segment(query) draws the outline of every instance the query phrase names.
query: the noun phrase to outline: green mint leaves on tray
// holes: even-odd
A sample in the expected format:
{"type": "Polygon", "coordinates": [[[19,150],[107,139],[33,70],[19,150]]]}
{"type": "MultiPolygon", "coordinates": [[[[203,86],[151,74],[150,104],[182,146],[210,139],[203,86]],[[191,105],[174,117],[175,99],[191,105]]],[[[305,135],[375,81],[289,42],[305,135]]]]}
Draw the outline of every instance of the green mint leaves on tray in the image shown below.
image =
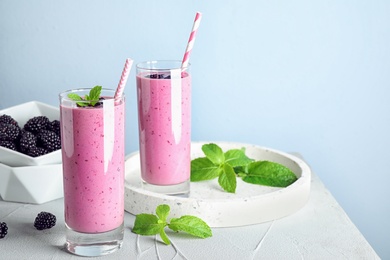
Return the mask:
{"type": "Polygon", "coordinates": [[[80,97],[78,94],[74,93],[72,93],[68,94],[68,98],[69,98],[74,101],[80,101],[82,102],[77,102],[77,105],[81,107],[91,106],[95,106],[99,101],[100,96],[102,88],[102,86],[95,86],[90,90],[89,94],[84,96],[84,98],[80,97]]]}
{"type": "Polygon", "coordinates": [[[189,215],[185,215],[179,218],[172,218],[169,223],[167,219],[170,212],[170,207],[165,204],[161,204],[156,209],[156,215],[152,214],[148,214],[144,213],[136,215],[136,217],[132,231],[134,233],[141,235],[155,235],[159,234],[163,242],[168,245],[171,243],[165,231],[165,227],[168,226],[168,228],[176,232],[181,231],[197,237],[203,238],[212,237],[212,232],[209,226],[201,219],[197,217],[189,215]]]}
{"type": "Polygon", "coordinates": [[[237,177],[241,177],[242,180],[248,183],[277,187],[286,187],[288,186],[297,180],[296,175],[288,168],[278,163],[267,161],[256,161],[246,156],[244,148],[240,149],[232,149],[225,152],[217,145],[213,143],[202,145],[202,150],[206,157],[202,157],[191,160],[191,181],[194,182],[214,179],[218,177],[218,183],[225,192],[235,193],[237,185],[237,177]]]}

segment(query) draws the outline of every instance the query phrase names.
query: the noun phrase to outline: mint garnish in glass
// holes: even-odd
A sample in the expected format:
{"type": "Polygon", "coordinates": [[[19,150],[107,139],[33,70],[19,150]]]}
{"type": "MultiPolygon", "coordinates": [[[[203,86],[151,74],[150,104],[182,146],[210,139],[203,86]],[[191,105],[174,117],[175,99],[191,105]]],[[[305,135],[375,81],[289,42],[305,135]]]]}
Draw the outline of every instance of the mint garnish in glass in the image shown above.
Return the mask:
{"type": "Polygon", "coordinates": [[[68,94],[68,98],[69,98],[74,101],[79,101],[81,102],[76,102],[78,106],[82,107],[91,106],[95,106],[99,101],[102,88],[102,86],[95,86],[90,90],[89,94],[88,94],[83,97],[81,97],[77,94],[76,93],[72,93],[68,94]]]}

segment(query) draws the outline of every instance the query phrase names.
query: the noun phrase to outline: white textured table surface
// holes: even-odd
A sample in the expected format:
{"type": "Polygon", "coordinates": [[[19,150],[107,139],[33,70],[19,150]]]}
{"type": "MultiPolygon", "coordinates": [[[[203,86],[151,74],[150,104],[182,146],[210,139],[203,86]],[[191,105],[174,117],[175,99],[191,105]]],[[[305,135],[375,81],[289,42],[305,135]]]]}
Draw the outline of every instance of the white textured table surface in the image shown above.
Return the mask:
{"type": "MultiPolygon", "coordinates": [[[[131,232],[135,217],[127,212],[125,216],[125,234],[123,246],[120,250],[110,255],[96,258],[95,259],[219,259],[333,259],[380,259],[375,252],[317,176],[313,173],[311,192],[309,202],[300,210],[294,214],[278,220],[261,224],[234,228],[213,228],[213,237],[206,239],[197,239],[184,234],[167,232],[172,241],[172,245],[166,246],[153,236],[149,237],[139,236],[131,232]]],[[[65,228],[63,213],[63,200],[59,199],[40,205],[24,204],[7,202],[0,200],[0,222],[6,222],[9,228],[8,234],[4,239],[0,239],[0,259],[49,259],[53,260],[62,259],[85,259],[85,258],[72,255],[63,250],[65,228]],[[41,211],[48,211],[54,213],[57,217],[57,225],[50,230],[38,231],[33,226],[34,217],[41,211]]]]}

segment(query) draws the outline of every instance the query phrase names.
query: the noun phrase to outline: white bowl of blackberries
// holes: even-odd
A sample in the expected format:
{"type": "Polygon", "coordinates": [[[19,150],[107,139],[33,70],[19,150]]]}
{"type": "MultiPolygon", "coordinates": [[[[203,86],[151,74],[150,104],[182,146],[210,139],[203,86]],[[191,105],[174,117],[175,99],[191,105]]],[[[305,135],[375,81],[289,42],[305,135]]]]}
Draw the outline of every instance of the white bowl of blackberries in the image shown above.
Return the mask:
{"type": "Polygon", "coordinates": [[[60,147],[61,149],[60,135],[59,109],[45,104],[33,101],[9,108],[0,111],[0,163],[12,166],[28,166],[54,164],[61,162],[61,158],[60,147]]]}
{"type": "Polygon", "coordinates": [[[0,187],[0,194],[3,200],[20,202],[35,203],[39,204],[47,201],[63,197],[62,186],[61,143],[60,132],[59,108],[35,101],[25,103],[1,110],[0,111],[0,182],[4,183],[0,187]]]}

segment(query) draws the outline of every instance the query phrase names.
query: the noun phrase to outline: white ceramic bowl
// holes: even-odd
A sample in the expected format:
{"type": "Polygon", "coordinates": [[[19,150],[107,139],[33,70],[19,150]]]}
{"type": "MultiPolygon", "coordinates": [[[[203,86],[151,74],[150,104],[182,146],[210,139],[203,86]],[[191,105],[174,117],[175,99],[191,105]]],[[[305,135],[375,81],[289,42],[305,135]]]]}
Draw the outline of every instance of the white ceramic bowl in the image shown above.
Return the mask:
{"type": "Polygon", "coordinates": [[[62,164],[47,165],[39,166],[11,167],[0,163],[0,192],[1,198],[5,201],[40,204],[63,197],[63,187],[62,164]]]}
{"type": "MultiPolygon", "coordinates": [[[[59,120],[60,115],[59,108],[35,101],[25,103],[5,109],[0,110],[0,115],[6,114],[12,116],[18,123],[20,127],[23,127],[24,125],[30,118],[43,115],[49,118],[50,121],[55,120],[59,120]]],[[[56,164],[61,163],[61,149],[38,157],[31,157],[27,155],[12,150],[4,147],[0,147],[0,162],[9,166],[16,167],[26,166],[43,165],[56,164]]]]}

